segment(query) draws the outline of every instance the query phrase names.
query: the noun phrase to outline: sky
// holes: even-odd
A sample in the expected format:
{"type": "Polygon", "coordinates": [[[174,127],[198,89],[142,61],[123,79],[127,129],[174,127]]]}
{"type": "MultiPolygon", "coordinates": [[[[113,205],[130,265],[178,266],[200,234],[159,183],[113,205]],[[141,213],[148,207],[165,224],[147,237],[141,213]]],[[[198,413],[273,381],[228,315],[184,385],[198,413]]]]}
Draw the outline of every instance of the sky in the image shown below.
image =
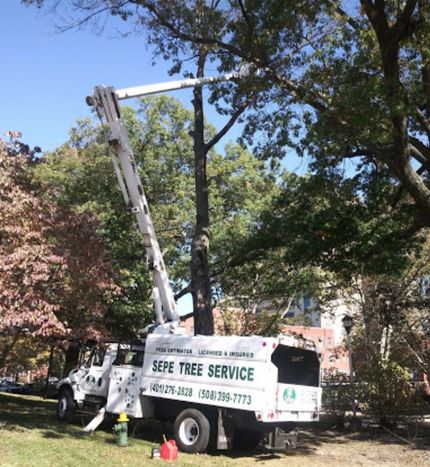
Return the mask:
{"type": "MultiPolygon", "coordinates": [[[[167,73],[168,65],[160,60],[155,67],[151,66],[151,53],[145,49],[143,38],[134,36],[123,38],[112,29],[108,28],[103,35],[99,36],[88,30],[58,33],[54,23],[55,17],[33,7],[29,8],[20,4],[19,0],[0,0],[0,50],[3,63],[0,79],[0,135],[9,129],[23,132],[23,141],[32,146],[37,145],[44,150],[51,150],[62,143],[67,139],[69,130],[77,119],[90,116],[90,109],[85,103],[85,97],[90,94],[95,85],[105,84],[120,88],[171,80],[167,73]]],[[[189,102],[187,91],[175,92],[175,97],[189,102]]]]}
{"type": "MultiPolygon", "coordinates": [[[[90,30],[70,31],[58,34],[55,23],[59,19],[47,11],[22,5],[19,0],[0,0],[0,55],[4,61],[0,78],[0,137],[8,130],[20,131],[23,135],[22,141],[31,146],[39,146],[44,151],[50,151],[66,141],[69,130],[78,119],[91,116],[90,108],[85,104],[85,97],[91,94],[94,86],[103,84],[121,88],[181,79],[182,76],[169,77],[168,73],[169,65],[161,58],[152,66],[152,52],[146,48],[144,37],[135,35],[122,37],[115,28],[125,24],[119,20],[109,22],[103,34],[97,35],[90,30]]],[[[307,164],[296,157],[289,157],[286,163],[288,169],[304,173],[307,164]]],[[[189,89],[169,92],[190,109],[192,95],[189,89]]],[[[206,118],[219,129],[226,120],[206,105],[206,118]]],[[[235,139],[239,134],[240,130],[236,125],[221,142],[221,148],[230,139],[235,139]]],[[[218,75],[216,69],[208,67],[208,76],[218,75]]]]}
{"type": "MultiPolygon", "coordinates": [[[[0,0],[0,54],[3,64],[0,76],[0,137],[9,130],[22,132],[22,141],[31,147],[38,146],[44,151],[49,151],[67,141],[69,130],[78,119],[91,116],[90,108],[85,104],[85,97],[91,94],[94,86],[104,84],[122,88],[174,80],[182,77],[169,77],[167,71],[170,65],[159,58],[155,66],[151,66],[152,52],[145,48],[145,40],[142,36],[131,35],[125,38],[115,31],[115,23],[110,23],[102,35],[96,35],[90,30],[70,31],[58,34],[55,24],[56,18],[44,10],[23,6],[19,0],[0,0]]],[[[182,90],[170,93],[190,108],[191,90],[182,90]]],[[[221,128],[223,119],[210,110],[207,115],[209,121],[221,128]]],[[[290,170],[300,170],[304,165],[295,157],[289,165],[290,170]]],[[[224,139],[223,143],[239,135],[237,127],[224,139]]],[[[209,75],[216,75],[216,69],[209,70],[209,75]]]]}
{"type": "MultiPolygon", "coordinates": [[[[22,141],[31,146],[39,146],[44,151],[49,151],[67,141],[69,130],[78,119],[91,116],[91,112],[85,101],[95,85],[105,84],[120,88],[167,81],[182,78],[168,76],[169,64],[160,59],[155,66],[151,65],[152,53],[145,48],[144,38],[137,36],[122,37],[114,29],[114,23],[100,36],[89,30],[58,33],[55,25],[56,17],[33,7],[29,8],[22,5],[19,0],[0,0],[0,53],[3,63],[0,79],[0,138],[7,131],[12,130],[22,132],[22,141]]],[[[171,93],[190,108],[191,90],[182,90],[171,93]]],[[[181,314],[191,310],[191,298],[189,294],[178,302],[178,309],[181,314]]],[[[211,111],[209,120],[218,119],[211,111]]]]}

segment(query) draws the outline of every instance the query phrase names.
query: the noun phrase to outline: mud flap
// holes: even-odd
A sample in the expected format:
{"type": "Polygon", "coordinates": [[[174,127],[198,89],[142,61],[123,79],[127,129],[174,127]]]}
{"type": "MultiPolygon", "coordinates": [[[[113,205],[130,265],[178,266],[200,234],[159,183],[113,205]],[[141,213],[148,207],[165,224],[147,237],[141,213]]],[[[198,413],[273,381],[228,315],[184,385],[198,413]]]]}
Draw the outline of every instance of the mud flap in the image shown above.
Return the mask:
{"type": "Polygon", "coordinates": [[[216,441],[217,439],[216,448],[219,450],[227,450],[231,449],[232,445],[232,432],[230,424],[228,422],[228,416],[226,417],[223,409],[219,408],[218,407],[217,426],[217,436],[216,441]]]}

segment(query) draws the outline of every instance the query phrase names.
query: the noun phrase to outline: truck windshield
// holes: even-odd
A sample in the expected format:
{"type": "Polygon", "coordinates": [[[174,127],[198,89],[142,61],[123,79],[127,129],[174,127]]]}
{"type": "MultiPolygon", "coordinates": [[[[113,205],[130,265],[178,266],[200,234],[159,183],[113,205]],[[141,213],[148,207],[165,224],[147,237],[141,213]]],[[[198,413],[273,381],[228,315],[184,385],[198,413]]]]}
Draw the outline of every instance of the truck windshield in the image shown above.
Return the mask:
{"type": "Polygon", "coordinates": [[[106,353],[104,349],[96,348],[91,352],[87,359],[85,363],[85,368],[89,368],[93,366],[100,367],[104,366],[103,365],[104,357],[106,353]]]}
{"type": "Polygon", "coordinates": [[[143,364],[144,354],[144,350],[139,350],[119,349],[116,357],[113,363],[114,366],[128,365],[132,366],[141,367],[143,364]]]}
{"type": "Polygon", "coordinates": [[[316,352],[298,348],[278,345],[271,358],[272,362],[278,369],[278,383],[312,386],[319,386],[319,378],[320,364],[316,352]]]}

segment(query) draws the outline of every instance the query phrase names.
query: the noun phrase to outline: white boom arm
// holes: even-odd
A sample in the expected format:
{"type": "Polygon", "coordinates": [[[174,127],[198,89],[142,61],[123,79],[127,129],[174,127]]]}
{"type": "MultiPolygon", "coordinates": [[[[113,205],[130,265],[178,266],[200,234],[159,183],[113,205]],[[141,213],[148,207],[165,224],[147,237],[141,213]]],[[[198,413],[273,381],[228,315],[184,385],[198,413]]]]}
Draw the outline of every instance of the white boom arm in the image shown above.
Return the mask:
{"type": "Polygon", "coordinates": [[[119,100],[147,95],[156,94],[185,88],[202,86],[206,84],[212,84],[217,82],[226,81],[236,78],[240,78],[249,74],[249,66],[245,65],[239,71],[213,77],[199,78],[195,78],[152,84],[116,90],[116,94],[119,100]]]}
{"type": "Polygon", "coordinates": [[[243,77],[249,74],[249,67],[245,66],[239,72],[222,75],[216,77],[189,79],[128,88],[116,90],[112,87],[102,86],[95,86],[92,97],[87,97],[87,103],[95,108],[100,119],[107,122],[110,130],[109,141],[113,165],[126,203],[136,216],[137,222],[144,239],[148,266],[152,274],[154,282],[153,292],[157,326],[153,332],[174,332],[179,324],[179,316],[175,308],[175,302],[160,248],[156,236],[149,209],[131,146],[121,115],[119,100],[164,92],[184,88],[199,86],[243,77]]]}

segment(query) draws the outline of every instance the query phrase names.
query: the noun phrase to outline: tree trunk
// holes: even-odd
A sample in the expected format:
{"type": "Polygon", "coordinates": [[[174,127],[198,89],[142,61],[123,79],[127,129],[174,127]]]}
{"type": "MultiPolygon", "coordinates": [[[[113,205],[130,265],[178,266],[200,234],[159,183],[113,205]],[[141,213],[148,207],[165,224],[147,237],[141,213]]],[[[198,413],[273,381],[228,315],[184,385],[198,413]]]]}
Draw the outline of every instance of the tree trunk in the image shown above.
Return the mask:
{"type": "Polygon", "coordinates": [[[74,343],[71,343],[67,349],[65,353],[65,360],[63,372],[63,377],[66,377],[70,372],[72,370],[78,365],[79,359],[79,348],[78,344],[74,343]]]}
{"type": "MultiPolygon", "coordinates": [[[[209,248],[209,212],[207,170],[207,153],[204,140],[203,92],[201,87],[196,87],[193,92],[194,120],[194,130],[193,134],[194,144],[194,160],[196,199],[196,225],[191,250],[191,281],[193,302],[194,324],[195,334],[212,335],[214,331],[211,297],[211,291],[208,258],[209,248]]],[[[206,55],[201,53],[198,60],[197,77],[203,77],[206,55]]]]}
{"type": "Polygon", "coordinates": [[[377,330],[378,327],[375,320],[373,309],[372,301],[370,297],[371,293],[370,290],[370,286],[367,278],[363,278],[361,282],[362,296],[362,304],[361,304],[366,342],[368,351],[372,357],[378,356],[379,352],[378,344],[379,340],[379,334],[377,330]]]}
{"type": "Polygon", "coordinates": [[[51,344],[50,349],[50,354],[49,358],[48,369],[45,381],[44,395],[44,399],[48,398],[49,380],[51,373],[53,361],[54,351],[54,344],[51,344]]]}
{"type": "Polygon", "coordinates": [[[10,353],[13,349],[15,345],[18,340],[18,334],[14,334],[14,335],[7,337],[5,337],[3,345],[0,348],[0,375],[4,372],[6,371],[6,364],[8,357],[10,353]]]}

